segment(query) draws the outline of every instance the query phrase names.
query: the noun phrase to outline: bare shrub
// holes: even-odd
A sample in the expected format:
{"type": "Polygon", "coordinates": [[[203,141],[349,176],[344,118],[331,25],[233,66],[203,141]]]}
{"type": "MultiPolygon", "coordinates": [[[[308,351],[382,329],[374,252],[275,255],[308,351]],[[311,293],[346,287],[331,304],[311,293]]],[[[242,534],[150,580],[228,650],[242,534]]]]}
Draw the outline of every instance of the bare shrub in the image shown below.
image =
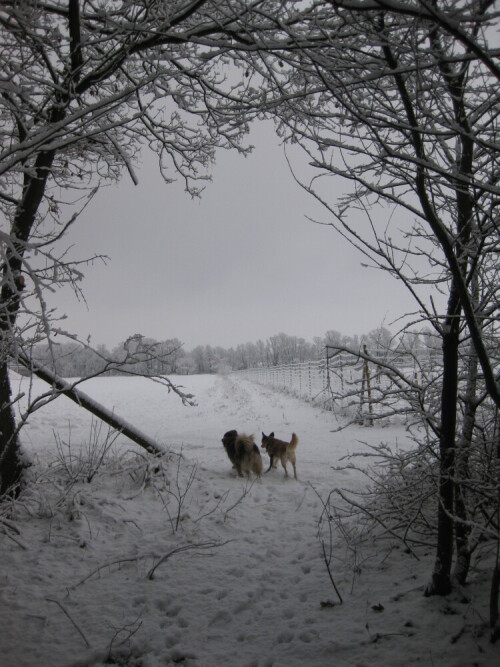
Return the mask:
{"type": "Polygon", "coordinates": [[[69,482],[73,483],[79,480],[83,480],[90,484],[101,468],[106,457],[110,452],[120,433],[108,426],[103,433],[103,422],[92,419],[90,431],[87,441],[81,445],[73,446],[71,438],[71,423],[68,428],[68,440],[63,440],[59,434],[54,431],[59,469],[65,473],[69,482]]]}

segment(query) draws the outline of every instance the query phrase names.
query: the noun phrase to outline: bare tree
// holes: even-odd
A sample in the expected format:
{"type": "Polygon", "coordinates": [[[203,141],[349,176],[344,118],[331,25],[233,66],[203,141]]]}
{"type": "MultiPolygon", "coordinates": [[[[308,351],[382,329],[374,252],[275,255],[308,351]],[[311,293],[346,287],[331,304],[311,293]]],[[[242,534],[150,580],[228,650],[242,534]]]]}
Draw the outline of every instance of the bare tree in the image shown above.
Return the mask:
{"type": "Polygon", "coordinates": [[[429,593],[445,593],[450,590],[453,544],[457,424],[459,399],[461,338],[470,339],[480,367],[482,385],[496,406],[500,407],[500,386],[498,382],[498,285],[492,267],[498,264],[498,195],[500,191],[498,110],[499,106],[497,52],[488,44],[488,29],[498,21],[492,2],[455,0],[451,2],[327,0],[312,4],[299,26],[293,25],[288,33],[294,48],[269,52],[252,60],[254,76],[265,81],[269,104],[277,104],[278,127],[285,141],[301,144],[315,175],[301,184],[328,209],[332,226],[365,254],[370,263],[402,281],[415,298],[416,308],[412,320],[430,324],[442,341],[442,373],[438,431],[439,485],[437,554],[429,593]],[[332,192],[332,177],[345,183],[337,199],[332,192]],[[447,303],[442,311],[433,296],[443,295],[447,303]],[[435,294],[428,297],[429,286],[434,286],[435,294]],[[479,285],[480,297],[475,292],[474,285],[479,285]]]}
{"type": "MultiPolygon", "coordinates": [[[[158,165],[166,183],[179,176],[192,196],[200,193],[217,148],[235,148],[244,153],[241,140],[247,128],[247,121],[258,110],[261,91],[249,85],[245,71],[228,67],[236,50],[254,50],[275,39],[276,19],[270,17],[279,4],[271,1],[217,0],[128,0],[95,2],[91,0],[52,0],[48,2],[7,0],[0,6],[0,138],[0,205],[4,218],[1,235],[2,273],[0,300],[0,493],[19,481],[21,470],[7,363],[18,347],[26,350],[33,341],[45,340],[50,347],[54,314],[45,306],[44,290],[68,282],[78,291],[84,267],[66,262],[58,243],[69,225],[76,221],[75,205],[85,206],[99,185],[119,179],[124,171],[137,183],[134,162],[144,144],[158,155],[158,165]]],[[[284,23],[296,20],[289,13],[284,23]]]]}

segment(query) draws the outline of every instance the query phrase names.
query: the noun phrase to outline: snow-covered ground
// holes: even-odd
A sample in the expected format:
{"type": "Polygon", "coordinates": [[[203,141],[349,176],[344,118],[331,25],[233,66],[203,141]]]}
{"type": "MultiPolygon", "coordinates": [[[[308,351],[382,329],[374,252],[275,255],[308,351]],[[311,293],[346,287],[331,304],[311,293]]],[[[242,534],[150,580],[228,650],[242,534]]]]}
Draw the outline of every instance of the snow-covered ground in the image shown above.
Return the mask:
{"type": "Polygon", "coordinates": [[[336,536],[331,570],[344,602],[340,604],[327,572],[317,535],[322,502],[332,488],[359,483],[351,473],[334,471],[341,457],[370,443],[405,441],[403,425],[370,428],[352,427],[338,434],[335,415],[290,397],[230,376],[190,376],[176,379],[197,397],[198,407],[183,407],[178,397],[141,378],[101,378],[85,383],[83,390],[157,440],[170,454],[156,461],[121,437],[91,483],[72,480],[66,468],[72,454],[73,470],[87,461],[91,416],[63,397],[34,414],[21,435],[32,460],[33,486],[14,505],[0,509],[0,664],[4,667],[61,667],[113,664],[148,667],[179,664],[199,667],[240,666],[365,666],[433,665],[442,667],[489,666],[498,664],[500,647],[489,644],[486,626],[488,568],[474,570],[465,596],[454,594],[445,599],[423,597],[423,588],[431,572],[434,553],[420,553],[419,561],[399,548],[359,552],[356,569],[342,540],[336,536]],[[288,440],[293,430],[300,438],[297,454],[298,481],[285,479],[281,467],[253,482],[236,478],[221,443],[222,434],[231,428],[254,434],[259,445],[261,430],[288,440]]]}

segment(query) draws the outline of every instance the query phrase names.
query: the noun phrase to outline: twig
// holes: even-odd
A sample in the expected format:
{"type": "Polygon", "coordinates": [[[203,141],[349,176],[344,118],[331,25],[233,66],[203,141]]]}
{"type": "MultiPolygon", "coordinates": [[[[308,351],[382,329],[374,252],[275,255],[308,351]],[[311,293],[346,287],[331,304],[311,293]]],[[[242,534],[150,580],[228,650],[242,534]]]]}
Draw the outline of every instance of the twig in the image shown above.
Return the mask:
{"type": "Polygon", "coordinates": [[[173,533],[177,532],[181,521],[181,512],[191,487],[195,479],[197,470],[197,465],[195,462],[191,467],[188,478],[185,484],[184,488],[182,488],[179,480],[181,463],[184,459],[181,447],[181,451],[178,455],[178,460],[176,469],[175,486],[175,490],[170,489],[170,485],[165,488],[166,493],[170,496],[174,498],[177,504],[177,512],[175,518],[170,514],[167,503],[165,501],[159,489],[155,485],[154,488],[160,496],[162,502],[167,512],[172,528],[173,533]]]}
{"type": "Polygon", "coordinates": [[[142,620],[140,620],[140,614],[136,619],[136,620],[119,628],[115,628],[115,633],[111,640],[108,652],[107,663],[113,663],[112,656],[113,650],[115,646],[115,642],[121,633],[125,633],[126,634],[125,638],[121,639],[120,641],[116,641],[116,646],[121,646],[131,639],[139,630],[142,626],[142,620]]]}
{"type": "Polygon", "coordinates": [[[126,558],[122,558],[111,561],[99,566],[82,579],[72,586],[71,589],[73,590],[80,586],[93,576],[98,573],[102,570],[116,564],[121,565],[122,563],[133,562],[138,560],[147,556],[148,555],[140,556],[126,558]]]}
{"type": "Polygon", "coordinates": [[[343,604],[343,600],[332,576],[328,560],[326,555],[325,544],[323,540],[322,541],[322,547],[324,560],[330,579],[332,584],[341,604],[343,604]]]}
{"type": "Polygon", "coordinates": [[[226,520],[227,516],[229,513],[231,511],[240,504],[245,497],[249,494],[257,478],[256,478],[250,483],[250,487],[248,484],[248,480],[243,490],[243,492],[241,496],[236,500],[234,504],[227,509],[224,515],[224,523],[226,520]]]}
{"type": "Polygon", "coordinates": [[[87,647],[90,648],[90,644],[85,636],[83,632],[74,620],[66,609],[58,600],[50,598],[46,598],[47,601],[54,603],[60,607],[60,608],[70,621],[83,639],[87,647]]]}
{"type": "MultiPolygon", "coordinates": [[[[0,525],[0,531],[13,541],[20,547],[25,550],[30,550],[28,549],[30,548],[14,535],[8,530],[11,527],[7,525],[9,524],[3,524],[5,525],[0,525]]],[[[19,535],[19,532],[16,528],[15,533],[16,531],[19,535]]],[[[14,531],[14,528],[10,529],[14,531]]]]}
{"type": "Polygon", "coordinates": [[[0,531],[2,532],[24,550],[29,550],[29,547],[21,540],[16,537],[11,533],[15,533],[19,537],[21,534],[20,530],[12,523],[6,519],[0,516],[0,531]]]}
{"type": "Polygon", "coordinates": [[[391,637],[412,637],[414,633],[410,632],[396,632],[392,633],[376,633],[373,635],[370,634],[370,643],[377,643],[379,640],[391,637]]]}
{"type": "Polygon", "coordinates": [[[12,531],[19,535],[21,534],[18,528],[12,523],[6,519],[2,517],[0,517],[0,523],[1,523],[12,531]]]}
{"type": "Polygon", "coordinates": [[[220,506],[226,499],[229,493],[229,489],[228,489],[221,495],[216,504],[213,508],[209,510],[205,513],[197,517],[194,521],[194,523],[197,523],[208,516],[216,512],[216,511],[220,506]]]}
{"type": "Polygon", "coordinates": [[[458,632],[453,635],[450,640],[450,643],[454,644],[457,643],[460,638],[464,633],[466,628],[466,624],[464,623],[462,627],[458,630],[458,632]]]}
{"type": "Polygon", "coordinates": [[[336,488],[336,493],[346,502],[370,518],[385,530],[391,536],[403,542],[410,553],[418,560],[420,560],[419,556],[414,551],[406,540],[401,538],[393,529],[384,522],[382,518],[375,513],[370,511],[368,507],[354,501],[354,499],[345,495],[342,490],[336,488]]]}
{"type": "Polygon", "coordinates": [[[200,550],[213,548],[223,546],[233,540],[228,540],[222,543],[218,542],[209,542],[190,544],[175,548],[166,554],[152,567],[147,576],[148,579],[152,580],[154,577],[154,573],[158,567],[172,556],[178,553],[184,552],[190,550],[198,549],[200,550]]]}

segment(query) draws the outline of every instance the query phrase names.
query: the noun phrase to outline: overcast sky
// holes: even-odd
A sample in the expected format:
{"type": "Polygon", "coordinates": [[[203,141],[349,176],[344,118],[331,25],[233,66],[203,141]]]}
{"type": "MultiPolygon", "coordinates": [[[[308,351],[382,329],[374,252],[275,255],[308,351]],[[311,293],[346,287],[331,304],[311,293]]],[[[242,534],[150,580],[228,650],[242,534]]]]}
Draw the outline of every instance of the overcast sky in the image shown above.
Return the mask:
{"type": "MultiPolygon", "coordinates": [[[[344,334],[362,334],[390,322],[413,307],[404,289],[382,273],[362,267],[363,257],[329,227],[313,224],[305,215],[328,221],[328,213],[295,184],[272,125],[261,125],[252,132],[253,154],[245,159],[234,152],[219,152],[212,178],[200,200],[192,200],[181,182],[166,186],[157,171],[154,156],[144,154],[143,167],[136,170],[141,183],[136,187],[126,173],[118,186],[102,189],[66,237],[66,244],[74,244],[74,255],[85,257],[98,253],[110,256],[107,266],[98,263],[87,269],[83,287],[89,308],[70,293],[58,293],[54,302],[60,314],[68,314],[63,328],[82,337],[92,336],[92,343],[113,347],[135,332],[160,340],[177,337],[190,349],[200,344],[229,347],[250,341],[265,340],[279,331],[311,340],[333,328],[344,334]]],[[[331,179],[331,188],[341,190],[344,182],[331,179]]]]}

